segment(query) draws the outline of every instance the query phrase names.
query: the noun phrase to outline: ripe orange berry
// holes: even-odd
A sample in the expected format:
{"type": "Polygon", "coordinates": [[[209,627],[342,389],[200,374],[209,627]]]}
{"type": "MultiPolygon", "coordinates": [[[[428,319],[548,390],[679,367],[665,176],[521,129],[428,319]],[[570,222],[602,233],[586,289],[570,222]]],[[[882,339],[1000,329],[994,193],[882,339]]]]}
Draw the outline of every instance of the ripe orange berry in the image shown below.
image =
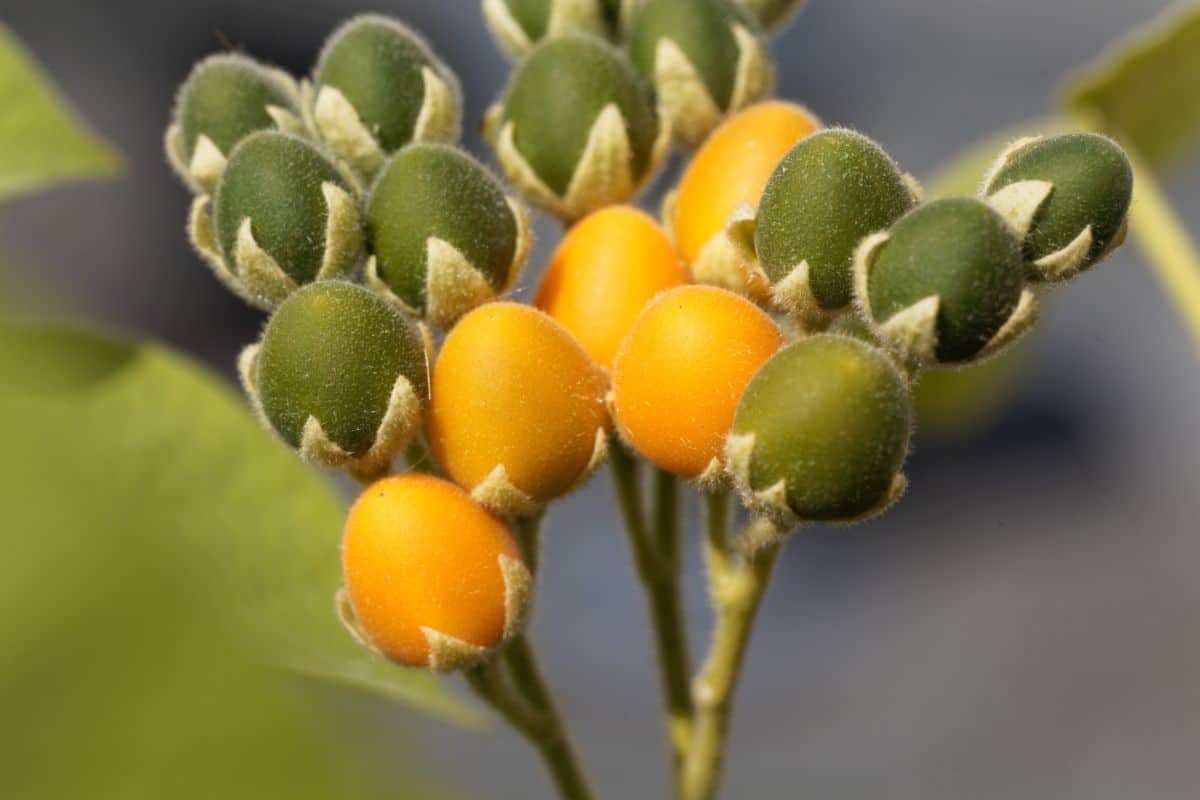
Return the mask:
{"type": "MultiPolygon", "coordinates": [[[[696,153],[685,172],[678,187],[671,223],[680,254],[688,264],[694,263],[707,243],[723,230],[732,212],[743,203],[757,206],[761,193],[776,164],[797,141],[818,129],[821,125],[806,109],[790,103],[771,101],[755,105],[731,117],[712,133],[696,153]]],[[[768,286],[760,280],[751,282],[752,296],[765,297],[768,286]]]]}
{"type": "Polygon", "coordinates": [[[366,488],[352,507],[344,531],[342,553],[346,589],[360,632],[384,655],[402,664],[442,669],[463,666],[482,657],[518,629],[530,582],[517,544],[507,527],[473,501],[465,491],[449,482],[418,473],[387,477],[366,488]]]}
{"type": "Polygon", "coordinates": [[[476,499],[497,511],[525,514],[568,491],[584,477],[602,451],[608,418],[604,402],[607,378],[570,333],[547,314],[531,307],[507,301],[484,305],[464,316],[446,338],[432,373],[432,396],[427,415],[427,437],[440,463],[459,484],[468,488],[476,499]]]}
{"type": "Polygon", "coordinates": [[[688,276],[667,236],[653,219],[643,212],[630,206],[610,206],[589,215],[572,227],[556,250],[542,279],[533,303],[561,323],[574,335],[597,363],[608,369],[626,331],[648,301],[661,291],[686,283],[688,276]]]}
{"type": "Polygon", "coordinates": [[[663,469],[687,477],[698,477],[722,456],[724,438],[731,425],[742,391],[761,364],[785,343],[784,333],[766,313],[744,298],[726,290],[705,286],[686,286],[659,294],[646,308],[628,332],[613,363],[612,379],[614,412],[621,434],[634,449],[663,469]]]}

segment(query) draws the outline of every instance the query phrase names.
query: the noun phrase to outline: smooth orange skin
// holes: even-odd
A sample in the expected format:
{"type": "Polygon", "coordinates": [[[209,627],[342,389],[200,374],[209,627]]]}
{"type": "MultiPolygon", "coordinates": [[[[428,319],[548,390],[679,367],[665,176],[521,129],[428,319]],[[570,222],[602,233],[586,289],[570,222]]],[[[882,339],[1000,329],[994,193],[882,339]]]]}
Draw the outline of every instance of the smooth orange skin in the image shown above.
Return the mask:
{"type": "Polygon", "coordinates": [[[557,248],[543,276],[533,304],[548,313],[573,333],[596,363],[608,369],[626,331],[649,300],[662,291],[688,282],[688,275],[668,237],[650,216],[631,206],[611,206],[588,215],[573,226],[557,248]]]}
{"type": "Polygon", "coordinates": [[[819,129],[821,124],[805,108],[785,102],[769,101],[752,106],[731,117],[712,133],[696,153],[680,181],[671,223],[679,252],[688,264],[694,263],[705,245],[722,230],[733,211],[744,202],[756,207],[766,183],[779,160],[801,139],[819,129]]]}
{"type": "Polygon", "coordinates": [[[585,472],[594,451],[597,430],[607,428],[608,420],[604,400],[607,378],[569,331],[548,315],[527,305],[499,301],[481,306],[462,318],[446,338],[432,373],[432,397],[427,412],[427,438],[441,464],[460,485],[473,489],[502,463],[512,484],[536,501],[546,502],[568,491],[585,472]]]}
{"type": "Polygon", "coordinates": [[[739,399],[755,371],[785,343],[785,336],[770,316],[745,298],[725,290],[706,286],[687,286],[662,293],[649,304],[627,334],[614,361],[612,375],[614,413],[621,435],[634,449],[662,469],[689,478],[698,477],[715,458],[721,459],[725,437],[732,424],[739,399]]]}
{"type": "Polygon", "coordinates": [[[427,627],[487,649],[501,641],[506,623],[505,584],[499,561],[501,554],[522,561],[519,547],[505,525],[482,509],[465,491],[449,482],[418,473],[384,478],[365,489],[351,509],[344,531],[342,553],[345,584],[360,627],[379,650],[394,661],[411,666],[427,666],[430,648],[420,628],[427,627]]]}

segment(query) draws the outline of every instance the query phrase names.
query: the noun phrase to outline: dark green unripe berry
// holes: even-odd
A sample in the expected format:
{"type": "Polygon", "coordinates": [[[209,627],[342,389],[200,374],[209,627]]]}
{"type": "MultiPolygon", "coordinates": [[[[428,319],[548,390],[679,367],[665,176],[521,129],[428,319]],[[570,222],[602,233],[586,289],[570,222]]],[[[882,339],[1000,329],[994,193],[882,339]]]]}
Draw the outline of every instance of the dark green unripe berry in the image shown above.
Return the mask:
{"type": "Polygon", "coordinates": [[[893,160],[874,142],[861,134],[845,129],[832,129],[806,136],[783,157],[768,180],[759,205],[755,241],[760,266],[773,285],[776,302],[803,317],[846,308],[852,297],[852,258],[857,245],[865,236],[888,228],[915,204],[914,191],[893,160]]]}
{"type": "Polygon", "coordinates": [[[604,0],[482,0],[482,11],[489,30],[503,52],[513,60],[523,58],[533,46],[545,38],[572,31],[579,31],[604,37],[608,32],[604,0]]]}
{"type": "Polygon", "coordinates": [[[193,69],[179,91],[166,147],[172,163],[185,179],[200,189],[211,190],[229,154],[242,139],[256,131],[280,127],[293,131],[299,127],[296,89],[287,76],[244,56],[233,54],[219,54],[200,61],[193,69]]]}
{"type": "Polygon", "coordinates": [[[965,197],[937,200],[909,212],[890,229],[886,238],[864,256],[866,298],[859,298],[873,323],[880,326],[885,342],[893,331],[887,324],[901,313],[935,297],[927,306],[928,320],[909,320],[913,325],[929,324],[936,361],[944,363],[966,361],[980,354],[1012,316],[1018,305],[1024,284],[1020,246],[1004,219],[982,200],[965,197]]]}
{"type": "Polygon", "coordinates": [[[719,124],[723,117],[767,96],[773,84],[774,65],[758,24],[750,14],[731,0],[649,0],[638,9],[631,24],[629,49],[632,61],[642,75],[653,84],[675,134],[688,145],[698,145],[719,124]]]}
{"type": "Polygon", "coordinates": [[[460,133],[461,99],[457,81],[448,69],[438,61],[424,41],[400,22],[378,15],[363,15],[346,22],[328,38],[314,71],[314,120],[323,138],[335,152],[365,174],[374,174],[388,154],[413,141],[455,141],[460,133]]]}
{"type": "Polygon", "coordinates": [[[489,112],[489,132],[506,175],[530,202],[567,219],[575,219],[598,207],[627,200],[656,167],[666,145],[649,92],[623,54],[599,38],[577,32],[547,39],[534,48],[512,77],[500,105],[489,112]]]}
{"type": "Polygon", "coordinates": [[[317,462],[351,466],[368,473],[385,467],[405,444],[418,423],[421,405],[428,392],[425,342],[417,326],[368,289],[342,281],[327,281],[304,287],[289,297],[277,310],[268,323],[261,343],[244,356],[243,375],[266,421],[283,440],[317,462]]]}
{"type": "Polygon", "coordinates": [[[415,313],[426,315],[436,324],[448,326],[470,309],[504,291],[515,280],[527,250],[528,234],[522,210],[507,198],[497,180],[474,159],[454,147],[437,144],[413,144],[396,153],[382,169],[368,200],[367,219],[375,262],[369,269],[368,276],[415,313]]]}
{"type": "Polygon", "coordinates": [[[791,17],[798,12],[804,4],[804,0],[736,0],[754,14],[764,29],[772,30],[781,26],[791,17]]]}
{"type": "Polygon", "coordinates": [[[1024,235],[1024,252],[1033,279],[1058,280],[1068,278],[1098,262],[1121,242],[1132,195],[1133,177],[1130,161],[1120,146],[1109,138],[1091,133],[1074,133],[1019,143],[1007,152],[988,179],[984,191],[1024,235]],[[1012,197],[1021,197],[1023,202],[1013,205],[1012,197]],[[1045,191],[1035,191],[1041,183],[1045,191]]]}
{"type": "Polygon", "coordinates": [[[292,284],[300,285],[317,279],[347,275],[356,265],[361,252],[360,220],[347,182],[331,161],[307,140],[276,132],[258,132],[243,140],[233,151],[214,196],[213,211],[216,239],[229,273],[243,279],[246,271],[271,260],[292,284]]]}
{"type": "Polygon", "coordinates": [[[754,510],[793,521],[853,521],[881,510],[899,495],[905,485],[900,474],[913,426],[910,387],[884,352],[859,340],[830,333],[806,337],[776,353],[749,382],[738,407],[727,448],[728,463],[747,502],[754,510]]]}

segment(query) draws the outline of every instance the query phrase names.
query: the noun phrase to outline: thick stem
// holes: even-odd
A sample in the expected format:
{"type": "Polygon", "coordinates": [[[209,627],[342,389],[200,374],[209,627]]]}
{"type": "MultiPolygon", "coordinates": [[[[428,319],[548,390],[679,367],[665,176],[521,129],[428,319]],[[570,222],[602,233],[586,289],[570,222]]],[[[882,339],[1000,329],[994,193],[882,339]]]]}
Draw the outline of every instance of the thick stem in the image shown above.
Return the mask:
{"type": "MultiPolygon", "coordinates": [[[[734,694],[755,619],[781,547],[779,537],[760,537],[766,541],[755,549],[734,555],[727,534],[727,497],[710,497],[709,535],[706,550],[709,562],[711,594],[716,614],[715,630],[708,657],[693,685],[695,716],[691,744],[684,767],[681,797],[685,800],[711,800],[716,797],[723,769],[734,694]]],[[[770,523],[755,520],[754,525],[770,523]]]]}
{"type": "Polygon", "coordinates": [[[664,698],[667,730],[674,767],[673,773],[677,782],[690,735],[692,705],[689,683],[689,659],[680,586],[681,558],[679,514],[680,499],[678,481],[674,476],[660,470],[655,472],[655,492],[654,529],[648,528],[643,507],[640,479],[640,463],[618,443],[611,448],[610,457],[615,488],[634,558],[636,570],[646,596],[656,650],[661,688],[664,698]]]}

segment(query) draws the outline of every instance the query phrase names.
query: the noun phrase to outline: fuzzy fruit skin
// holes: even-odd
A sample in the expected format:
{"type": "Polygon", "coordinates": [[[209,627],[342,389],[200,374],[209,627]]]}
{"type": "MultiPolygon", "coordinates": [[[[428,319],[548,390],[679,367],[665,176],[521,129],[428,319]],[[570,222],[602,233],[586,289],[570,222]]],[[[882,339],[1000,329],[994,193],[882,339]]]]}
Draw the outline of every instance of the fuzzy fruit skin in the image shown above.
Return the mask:
{"type": "Polygon", "coordinates": [[[803,521],[849,521],[875,510],[886,498],[906,456],[912,425],[912,408],[909,388],[886,353],[857,339],[833,334],[818,334],[801,340],[781,350],[765,364],[745,389],[733,426],[733,434],[754,434],[755,442],[749,465],[749,487],[758,493],[784,480],[788,506],[803,521]]]}
{"type": "Polygon", "coordinates": [[[599,38],[584,33],[569,33],[542,40],[516,70],[503,99],[502,123],[512,121],[516,147],[543,182],[557,194],[564,195],[576,171],[595,120],[604,107],[615,102],[623,115],[632,150],[633,174],[636,180],[647,172],[658,131],[658,121],[649,92],[623,54],[599,38]]]}
{"type": "Polygon", "coordinates": [[[632,61],[643,77],[650,81],[654,80],[658,41],[664,38],[672,40],[692,63],[716,105],[722,109],[728,109],[732,96],[740,52],[732,31],[733,25],[741,25],[756,34],[760,33],[758,24],[746,11],[728,0],[646,0],[635,13],[631,26],[629,48],[632,61]]]}
{"type": "Polygon", "coordinates": [[[499,183],[484,167],[462,151],[444,144],[412,144],[399,151],[389,160],[374,184],[367,208],[367,222],[380,276],[391,289],[411,307],[424,312],[426,300],[427,242],[430,237],[440,238],[458,249],[498,292],[508,284],[517,246],[518,230],[516,220],[499,183]]]}
{"type": "Polygon", "coordinates": [[[871,266],[868,282],[870,303],[876,322],[883,323],[894,314],[930,296],[939,296],[936,357],[942,363],[967,361],[978,353],[1008,321],[1019,300],[1024,284],[1020,245],[1002,217],[983,201],[967,197],[940,199],[914,209],[892,227],[889,240],[879,249],[871,266]]]}
{"type": "Polygon", "coordinates": [[[985,191],[989,195],[1013,183],[1026,180],[1048,181],[1054,186],[1048,199],[1038,212],[1024,242],[1026,260],[1036,261],[1067,246],[1088,226],[1092,226],[1093,242],[1084,268],[1094,263],[1106,252],[1124,223],[1132,199],[1133,177],[1130,162],[1121,147],[1109,138],[1092,133],[1076,133],[1057,136],[1035,142],[1020,150],[990,179],[985,191]]]}
{"type": "Polygon", "coordinates": [[[357,285],[339,281],[323,281],[300,288],[281,304],[267,324],[258,361],[256,383],[263,411],[273,428],[292,446],[299,446],[304,425],[310,415],[320,421],[328,438],[353,455],[363,455],[373,443],[397,377],[405,376],[419,399],[427,396],[426,359],[423,339],[415,324],[407,320],[377,295],[357,285]]]}
{"type": "Polygon", "coordinates": [[[854,250],[864,236],[886,229],[914,205],[913,197],[894,161],[878,145],[863,135],[844,129],[831,129],[810,135],[798,143],[778,163],[762,193],[756,227],[756,246],[762,267],[773,283],[782,280],[804,260],[808,263],[811,290],[822,310],[842,309],[850,302],[852,288],[851,265],[854,250]]]}
{"type": "Polygon", "coordinates": [[[549,25],[552,0],[505,0],[505,4],[514,19],[531,41],[538,41],[546,34],[549,25]]]}
{"type": "Polygon", "coordinates": [[[687,282],[688,276],[666,234],[647,214],[631,206],[611,206],[586,216],[570,229],[554,253],[539,286],[533,304],[555,318],[575,336],[596,363],[609,369],[624,335],[647,303],[659,293],[687,282]]]}
{"type": "Polygon", "coordinates": [[[671,224],[681,255],[690,264],[696,260],[704,246],[723,229],[733,211],[741,204],[757,206],[764,187],[779,160],[801,139],[817,130],[821,124],[804,108],[787,102],[769,101],[749,107],[726,120],[702,145],[689,164],[679,184],[671,224]]]}
{"type": "Polygon", "coordinates": [[[462,318],[447,336],[433,370],[432,397],[427,416],[427,438],[441,464],[459,484],[473,490],[502,463],[513,485],[540,504],[566,493],[587,471],[594,451],[597,431],[606,429],[605,375],[568,331],[546,314],[528,306],[509,302],[495,302],[479,307],[462,318]]]}
{"type": "Polygon", "coordinates": [[[204,59],[197,64],[180,89],[174,117],[180,126],[185,156],[191,158],[200,135],[204,134],[226,155],[246,136],[254,131],[275,128],[275,123],[265,108],[269,105],[295,111],[294,99],[288,87],[277,77],[256,61],[241,55],[221,54],[204,59]]]}
{"type": "Polygon", "coordinates": [[[506,527],[472,500],[468,494],[450,482],[425,475],[412,473],[382,479],[364,490],[351,509],[343,532],[342,557],[345,583],[359,626],[373,644],[390,659],[406,665],[423,668],[429,661],[429,645],[421,629],[429,628],[485,648],[493,647],[503,639],[506,621],[505,584],[499,561],[501,555],[521,561],[520,549],[506,527]]]}
{"type": "Polygon", "coordinates": [[[662,469],[691,479],[704,473],[714,458],[721,459],[724,439],[733,420],[739,397],[756,370],[785,343],[785,336],[769,315],[746,299],[726,290],[705,286],[684,286],[659,294],[638,317],[624,339],[612,366],[613,410],[622,436],[634,449],[662,469]]]}
{"type": "Polygon", "coordinates": [[[323,183],[332,182],[349,192],[349,187],[332,163],[312,144],[295,136],[271,131],[261,131],[246,138],[233,150],[215,191],[213,211],[218,240],[227,266],[234,263],[238,230],[244,219],[249,218],[255,240],[297,284],[311,281],[320,269],[325,251],[325,228],[328,216],[327,204],[321,188],[323,183]]]}
{"type": "Polygon", "coordinates": [[[441,74],[440,66],[424,42],[408,28],[389,18],[375,15],[365,15],[349,21],[330,36],[320,56],[313,76],[317,91],[324,86],[336,88],[345,96],[385,152],[392,152],[411,141],[424,100],[425,88],[421,68],[428,67],[441,74]]]}

